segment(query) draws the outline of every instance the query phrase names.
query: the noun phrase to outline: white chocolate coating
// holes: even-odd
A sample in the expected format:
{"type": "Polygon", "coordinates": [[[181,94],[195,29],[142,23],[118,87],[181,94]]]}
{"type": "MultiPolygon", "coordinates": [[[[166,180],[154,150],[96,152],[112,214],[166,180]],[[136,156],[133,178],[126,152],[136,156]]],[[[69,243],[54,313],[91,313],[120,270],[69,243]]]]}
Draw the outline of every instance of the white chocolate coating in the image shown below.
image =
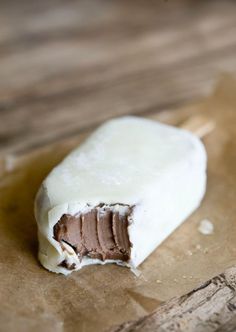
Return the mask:
{"type": "Polygon", "coordinates": [[[73,272],[57,265],[65,259],[70,263],[76,265],[75,271],[88,264],[104,264],[114,261],[105,261],[84,257],[81,262],[70,245],[64,252],[59,243],[53,239],[53,227],[64,214],[68,213],[74,215],[80,211],[88,209],[87,205],[96,206],[101,203],[112,204],[119,203],[128,204],[134,207],[128,230],[130,240],[133,245],[131,251],[131,258],[128,264],[120,261],[114,262],[135,268],[177,227],[198,207],[205,192],[206,182],[206,153],[203,145],[199,139],[189,132],[173,127],[161,124],[155,121],[129,116],[108,121],[101,126],[79,147],[73,151],[56,167],[52,171],[44,181],[37,195],[35,207],[35,213],[38,226],[39,246],[39,258],[43,266],[52,271],[65,274],[73,272]]]}

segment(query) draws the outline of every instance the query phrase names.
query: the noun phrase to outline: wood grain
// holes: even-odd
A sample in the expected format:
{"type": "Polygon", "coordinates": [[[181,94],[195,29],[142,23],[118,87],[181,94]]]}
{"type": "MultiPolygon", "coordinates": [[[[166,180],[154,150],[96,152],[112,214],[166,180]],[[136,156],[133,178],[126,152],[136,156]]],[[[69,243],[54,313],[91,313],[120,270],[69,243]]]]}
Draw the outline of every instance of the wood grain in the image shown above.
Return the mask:
{"type": "Polygon", "coordinates": [[[205,0],[167,1],[124,0],[120,1],[97,0],[82,1],[36,1],[24,0],[19,2],[13,1],[1,1],[0,8],[0,153],[19,153],[81,132],[85,132],[107,118],[124,114],[152,114],[159,110],[172,107],[207,94],[220,74],[225,71],[236,72],[236,1],[205,0]]]}
{"type": "Polygon", "coordinates": [[[112,332],[151,332],[155,331],[162,332],[168,332],[172,331],[179,332],[183,331],[188,332],[216,332],[231,332],[235,331],[236,321],[236,267],[233,267],[204,283],[187,294],[169,301],[162,305],[154,312],[136,321],[125,323],[109,331],[112,332]]]}

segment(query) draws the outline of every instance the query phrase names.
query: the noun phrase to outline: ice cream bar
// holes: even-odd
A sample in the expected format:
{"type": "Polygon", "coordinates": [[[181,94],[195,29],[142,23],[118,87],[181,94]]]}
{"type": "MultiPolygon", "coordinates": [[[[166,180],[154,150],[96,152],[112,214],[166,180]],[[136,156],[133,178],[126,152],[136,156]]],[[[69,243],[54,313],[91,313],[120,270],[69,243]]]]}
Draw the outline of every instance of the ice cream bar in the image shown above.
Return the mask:
{"type": "Polygon", "coordinates": [[[206,153],[203,145],[197,137],[187,131],[139,117],[128,116],[107,121],[102,125],[80,146],[73,151],[56,167],[52,171],[43,182],[36,197],[35,208],[35,214],[38,226],[39,250],[39,259],[43,266],[53,272],[68,274],[86,265],[97,264],[116,263],[134,269],[142,263],[165,238],[198,207],[205,192],[206,184],[206,153]]]}

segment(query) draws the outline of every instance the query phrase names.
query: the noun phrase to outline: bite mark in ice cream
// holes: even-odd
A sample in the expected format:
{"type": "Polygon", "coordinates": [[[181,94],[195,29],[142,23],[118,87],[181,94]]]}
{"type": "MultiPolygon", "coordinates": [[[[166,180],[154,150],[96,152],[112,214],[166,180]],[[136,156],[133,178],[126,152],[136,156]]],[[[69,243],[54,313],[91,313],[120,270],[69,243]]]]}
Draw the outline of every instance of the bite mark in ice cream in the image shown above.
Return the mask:
{"type": "Polygon", "coordinates": [[[130,257],[131,244],[129,239],[128,232],[129,218],[132,210],[128,205],[124,210],[124,204],[122,207],[122,213],[118,210],[119,205],[117,203],[116,209],[112,206],[107,206],[103,205],[92,208],[85,213],[81,213],[73,216],[65,213],[54,227],[54,238],[63,245],[63,241],[71,246],[81,259],[85,256],[96,259],[104,260],[109,259],[115,260],[128,261],[130,257]]]}

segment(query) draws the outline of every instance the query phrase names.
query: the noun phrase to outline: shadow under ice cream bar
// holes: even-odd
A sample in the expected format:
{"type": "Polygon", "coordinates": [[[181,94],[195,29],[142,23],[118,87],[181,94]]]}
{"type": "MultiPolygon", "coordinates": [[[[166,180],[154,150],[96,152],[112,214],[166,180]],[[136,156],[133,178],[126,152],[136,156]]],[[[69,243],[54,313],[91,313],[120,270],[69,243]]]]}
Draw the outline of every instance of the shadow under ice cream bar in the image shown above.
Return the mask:
{"type": "Polygon", "coordinates": [[[39,248],[39,258],[43,266],[51,271],[66,274],[79,269],[85,265],[96,264],[114,263],[135,268],[183,221],[198,207],[205,192],[206,180],[206,153],[203,145],[197,137],[187,131],[142,118],[134,117],[124,117],[108,121],[97,129],[81,146],[73,151],[56,167],[52,171],[44,181],[36,197],[35,212],[38,226],[39,248]]]}

